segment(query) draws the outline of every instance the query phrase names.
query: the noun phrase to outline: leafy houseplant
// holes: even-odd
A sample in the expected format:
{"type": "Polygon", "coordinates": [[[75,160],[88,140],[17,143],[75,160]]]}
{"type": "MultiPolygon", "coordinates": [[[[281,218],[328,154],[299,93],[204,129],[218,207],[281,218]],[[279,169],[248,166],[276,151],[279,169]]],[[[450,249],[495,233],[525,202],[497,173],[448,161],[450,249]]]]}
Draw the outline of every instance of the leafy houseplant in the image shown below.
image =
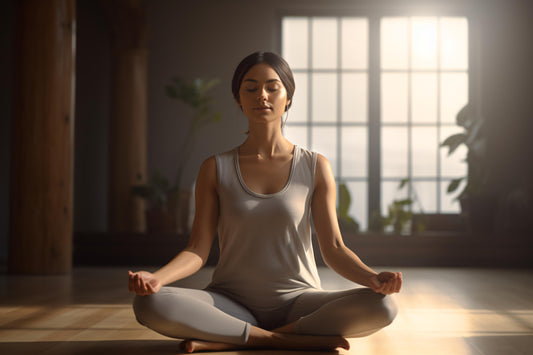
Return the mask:
{"type": "Polygon", "coordinates": [[[351,204],[351,198],[349,190],[345,183],[339,183],[339,193],[338,216],[338,222],[341,230],[344,231],[355,232],[356,234],[359,230],[359,225],[354,218],[350,216],[348,212],[351,204]]]}
{"type": "Polygon", "coordinates": [[[484,163],[486,147],[484,127],[484,120],[479,116],[474,114],[467,103],[458,113],[456,117],[456,123],[465,130],[461,133],[457,133],[447,137],[441,145],[441,147],[448,147],[448,156],[454,153],[463,143],[468,149],[466,160],[468,167],[468,172],[467,176],[453,179],[448,186],[447,192],[452,193],[456,191],[463,181],[467,182],[458,196],[459,199],[466,194],[475,195],[480,195],[484,193],[487,183],[488,174],[486,173],[485,162],[484,163]]]}
{"type": "Polygon", "coordinates": [[[490,195],[489,188],[489,177],[486,158],[486,140],[484,122],[482,117],[474,113],[470,105],[466,104],[458,113],[456,117],[456,123],[463,128],[463,132],[454,134],[446,138],[440,147],[448,147],[448,155],[453,154],[459,146],[464,144],[467,148],[466,161],[468,165],[468,172],[467,176],[457,178],[451,181],[447,189],[448,194],[456,191],[463,181],[467,181],[464,187],[457,197],[460,201],[463,214],[469,222],[471,231],[478,232],[486,232],[490,230],[495,210],[495,199],[490,195]]]}
{"type": "Polygon", "coordinates": [[[148,184],[133,186],[132,192],[136,195],[146,199],[149,203],[147,214],[149,229],[163,231],[181,232],[186,229],[188,214],[188,202],[191,192],[183,188],[183,175],[193,151],[199,130],[204,126],[210,123],[219,122],[221,118],[220,112],[212,112],[210,106],[213,100],[209,92],[219,81],[218,79],[206,80],[199,78],[189,81],[179,78],[173,78],[170,84],[165,86],[165,92],[168,97],[179,101],[188,107],[191,119],[185,138],[179,148],[180,158],[176,165],[177,169],[173,184],[159,169],[155,171],[148,184]],[[154,223],[151,229],[150,221],[154,223]]]}
{"type": "Polygon", "coordinates": [[[401,234],[405,235],[410,234],[413,232],[421,232],[425,230],[425,216],[423,208],[417,193],[410,178],[405,178],[400,181],[400,183],[397,190],[402,190],[406,185],[409,189],[409,193],[410,197],[402,199],[395,199],[388,207],[388,215],[382,218],[382,225],[385,227],[391,227],[394,234],[401,234]],[[416,203],[420,209],[420,213],[416,214],[412,211],[412,207],[416,203]],[[414,217],[417,217],[417,223],[414,223],[414,217]]]}

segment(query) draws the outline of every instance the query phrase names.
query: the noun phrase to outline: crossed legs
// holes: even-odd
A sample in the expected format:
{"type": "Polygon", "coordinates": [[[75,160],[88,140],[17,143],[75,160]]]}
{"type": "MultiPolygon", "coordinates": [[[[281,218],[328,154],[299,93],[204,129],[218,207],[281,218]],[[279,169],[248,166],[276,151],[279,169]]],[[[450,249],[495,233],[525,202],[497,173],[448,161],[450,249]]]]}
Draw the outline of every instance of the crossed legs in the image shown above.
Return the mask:
{"type": "Polygon", "coordinates": [[[390,296],[383,296],[365,288],[334,292],[328,291],[309,291],[298,297],[295,301],[287,317],[287,325],[270,331],[260,328],[256,319],[246,308],[226,297],[213,292],[171,287],[164,287],[156,294],[149,296],[136,296],[134,303],[134,311],[139,322],[159,333],[176,338],[188,339],[183,343],[184,351],[191,352],[205,350],[223,350],[247,348],[274,348],[307,350],[322,349],[348,348],[349,344],[344,337],[364,336],[374,332],[391,323],[396,313],[396,308],[390,296]]]}

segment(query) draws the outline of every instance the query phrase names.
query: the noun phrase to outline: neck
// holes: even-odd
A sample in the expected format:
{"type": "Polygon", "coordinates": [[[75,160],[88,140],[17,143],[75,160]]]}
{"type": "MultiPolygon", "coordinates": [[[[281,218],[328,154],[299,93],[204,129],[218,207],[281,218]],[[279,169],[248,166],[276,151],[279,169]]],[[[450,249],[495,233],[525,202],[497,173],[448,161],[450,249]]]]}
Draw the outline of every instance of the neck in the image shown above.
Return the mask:
{"type": "Polygon", "coordinates": [[[277,154],[282,154],[291,153],[293,146],[282,134],[280,126],[275,127],[272,125],[267,125],[262,127],[250,127],[249,135],[245,142],[241,146],[241,152],[245,154],[252,154],[264,157],[271,157],[277,154]]]}

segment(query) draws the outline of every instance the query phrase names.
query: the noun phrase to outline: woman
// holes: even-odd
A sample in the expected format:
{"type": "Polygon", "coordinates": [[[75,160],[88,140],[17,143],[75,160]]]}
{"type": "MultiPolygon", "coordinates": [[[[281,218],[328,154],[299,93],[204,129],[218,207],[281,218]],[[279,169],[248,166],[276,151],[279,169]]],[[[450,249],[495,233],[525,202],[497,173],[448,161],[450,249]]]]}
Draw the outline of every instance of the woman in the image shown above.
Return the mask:
{"type": "Polygon", "coordinates": [[[188,246],[166,265],[153,274],[143,271],[129,274],[129,289],[137,294],[134,303],[134,311],[140,323],[164,335],[185,339],[182,345],[186,351],[239,349],[244,348],[316,349],[350,348],[345,337],[356,337],[368,335],[391,323],[397,312],[390,294],[400,292],[402,273],[387,272],[377,273],[367,266],[343,243],[336,216],[336,186],[330,165],[325,157],[294,145],[282,135],[282,115],[290,108],[295,87],[293,76],[287,63],[275,53],[257,52],[245,58],[235,70],[232,85],[233,96],[249,121],[249,133],[243,144],[233,150],[207,159],[201,166],[196,183],[196,213],[188,246]],[[340,291],[325,291],[321,289],[311,242],[311,215],[322,255],[327,265],[347,279],[366,287],[340,291]],[[206,262],[217,228],[221,252],[211,283],[204,291],[163,286],[196,273],[206,262]]]}

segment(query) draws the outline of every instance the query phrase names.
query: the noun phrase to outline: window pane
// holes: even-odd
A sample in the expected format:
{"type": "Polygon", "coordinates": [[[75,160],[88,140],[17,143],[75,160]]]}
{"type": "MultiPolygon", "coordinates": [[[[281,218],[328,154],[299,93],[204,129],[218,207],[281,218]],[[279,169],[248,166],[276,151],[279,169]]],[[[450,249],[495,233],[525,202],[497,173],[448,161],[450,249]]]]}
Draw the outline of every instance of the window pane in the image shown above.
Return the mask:
{"type": "Polygon", "coordinates": [[[368,94],[367,73],[344,73],[342,76],[342,82],[341,84],[342,90],[341,94],[342,98],[341,118],[343,122],[362,122],[366,123],[368,115],[367,112],[368,94]]]}
{"type": "Polygon", "coordinates": [[[407,74],[401,73],[382,73],[381,78],[381,108],[382,122],[407,122],[408,85],[407,74]]]}
{"type": "Polygon", "coordinates": [[[412,17],[411,22],[411,67],[414,69],[437,69],[437,18],[412,17]]]}
{"type": "MultiPolygon", "coordinates": [[[[467,149],[464,145],[460,145],[453,154],[448,156],[448,148],[440,148],[441,160],[441,175],[444,177],[456,178],[464,176],[467,174],[467,165],[465,161],[466,157],[467,149]]],[[[441,135],[440,142],[442,142],[449,136],[456,133],[461,133],[462,131],[460,127],[441,127],[441,135]]]]}
{"type": "Polygon", "coordinates": [[[381,19],[381,67],[384,69],[408,69],[408,27],[409,23],[407,18],[400,18],[388,17],[381,19]]]}
{"type": "Polygon", "coordinates": [[[368,20],[364,18],[343,18],[341,23],[342,33],[342,69],[366,69],[368,66],[368,20]]]}
{"type": "Polygon", "coordinates": [[[400,183],[400,179],[396,181],[383,181],[381,184],[381,207],[383,216],[388,216],[388,206],[391,205],[394,200],[399,200],[407,198],[407,194],[408,192],[406,187],[400,190],[398,188],[400,183]]]}
{"type": "Polygon", "coordinates": [[[436,181],[414,181],[412,185],[413,203],[413,212],[433,213],[437,212],[437,185],[436,181]]]}
{"type": "Polygon", "coordinates": [[[337,20],[334,18],[313,18],[312,23],[312,64],[313,68],[328,69],[337,68],[337,20]]]}
{"type": "Polygon", "coordinates": [[[468,78],[467,73],[441,73],[441,103],[440,107],[441,115],[441,122],[446,123],[455,123],[455,117],[460,110],[468,101],[468,78]]]}
{"type": "Polygon", "coordinates": [[[460,18],[446,17],[441,19],[440,23],[441,51],[441,68],[446,69],[462,69],[466,70],[468,67],[468,24],[466,18],[460,18]]]}
{"type": "Polygon", "coordinates": [[[382,162],[381,166],[382,172],[382,176],[387,177],[393,177],[404,178],[408,176],[407,167],[408,169],[407,158],[408,153],[407,136],[407,128],[401,127],[382,127],[381,141],[382,157],[382,162]]]}
{"type": "Polygon", "coordinates": [[[293,143],[299,146],[307,149],[309,148],[307,136],[307,126],[295,126],[288,124],[283,129],[284,136],[293,143]]]}
{"type": "Polygon", "coordinates": [[[323,155],[328,159],[331,164],[332,168],[334,174],[337,175],[337,138],[336,127],[318,127],[314,126],[312,130],[312,144],[311,149],[323,155]]]}
{"type": "Polygon", "coordinates": [[[347,182],[346,184],[350,193],[351,200],[351,204],[348,212],[351,217],[354,218],[359,225],[361,231],[367,231],[367,224],[368,216],[367,211],[368,207],[367,198],[367,182],[347,182]]]}
{"type": "Polygon", "coordinates": [[[460,213],[460,205],[459,201],[455,199],[462,189],[463,189],[464,185],[460,185],[458,190],[451,194],[447,192],[447,188],[450,180],[443,180],[441,183],[441,202],[440,213],[460,213]]]}
{"type": "Polygon", "coordinates": [[[437,177],[437,152],[438,146],[437,127],[412,127],[412,177],[437,177]]]}
{"type": "Polygon", "coordinates": [[[284,17],[282,23],[282,52],[284,57],[293,69],[304,68],[308,68],[308,21],[306,18],[296,17],[284,17]]]}
{"type": "Polygon", "coordinates": [[[308,122],[308,74],[304,73],[294,73],[295,85],[296,83],[296,89],[292,100],[292,104],[289,113],[288,122],[308,122]]]}
{"type": "Polygon", "coordinates": [[[367,177],[367,156],[368,152],[367,135],[368,135],[366,127],[343,127],[341,131],[341,141],[342,143],[341,148],[342,154],[341,177],[367,177]]]}
{"type": "Polygon", "coordinates": [[[437,73],[413,73],[411,81],[411,99],[412,121],[413,123],[422,122],[437,123],[437,73]]]}
{"type": "Polygon", "coordinates": [[[317,122],[337,122],[337,85],[336,74],[316,73],[312,75],[312,121],[317,122]]]}

